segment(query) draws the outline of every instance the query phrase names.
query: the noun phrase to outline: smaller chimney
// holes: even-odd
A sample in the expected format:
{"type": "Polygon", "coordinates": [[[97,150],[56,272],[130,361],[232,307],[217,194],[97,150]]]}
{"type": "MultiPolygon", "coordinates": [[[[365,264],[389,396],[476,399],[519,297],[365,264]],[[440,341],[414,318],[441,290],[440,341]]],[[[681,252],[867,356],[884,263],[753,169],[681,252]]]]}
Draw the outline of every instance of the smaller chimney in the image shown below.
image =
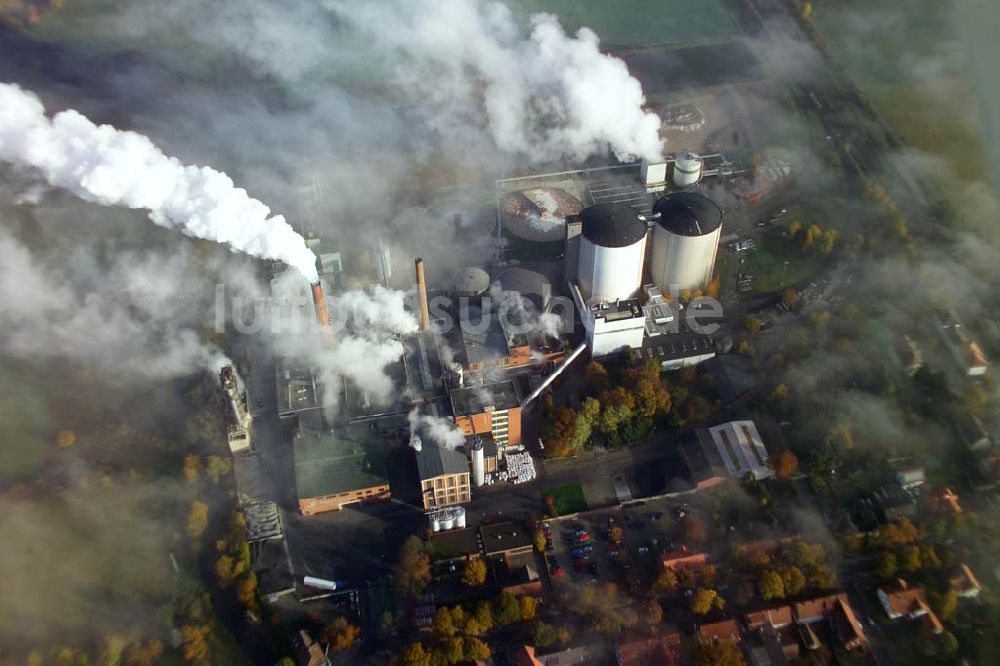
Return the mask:
{"type": "Polygon", "coordinates": [[[415,451],[420,452],[422,449],[422,442],[421,438],[417,435],[412,435],[410,441],[410,445],[415,451]]]}
{"type": "Polygon", "coordinates": [[[323,330],[325,344],[329,348],[333,346],[333,334],[331,326],[329,313],[325,299],[325,295],[320,281],[311,284],[311,289],[315,312],[317,320],[323,330]]]}
{"type": "Polygon", "coordinates": [[[415,259],[416,284],[419,312],[419,330],[424,331],[429,330],[429,313],[423,262],[422,258],[415,259]]]}

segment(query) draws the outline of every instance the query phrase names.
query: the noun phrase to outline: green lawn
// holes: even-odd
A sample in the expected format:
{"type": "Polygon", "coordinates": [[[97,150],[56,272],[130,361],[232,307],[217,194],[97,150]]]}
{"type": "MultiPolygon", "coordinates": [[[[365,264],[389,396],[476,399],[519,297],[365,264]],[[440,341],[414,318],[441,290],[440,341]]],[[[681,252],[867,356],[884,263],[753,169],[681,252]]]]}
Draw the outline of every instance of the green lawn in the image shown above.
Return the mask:
{"type": "Polygon", "coordinates": [[[576,513],[587,509],[588,507],[581,484],[568,484],[543,491],[542,496],[543,503],[548,506],[548,497],[553,497],[555,508],[557,515],[564,515],[576,513]]]}
{"type": "Polygon", "coordinates": [[[798,241],[784,237],[778,233],[767,233],[758,237],[755,249],[745,252],[735,262],[736,272],[755,275],[754,291],[764,293],[778,291],[806,279],[828,262],[828,258],[814,252],[803,252],[798,241]]]}

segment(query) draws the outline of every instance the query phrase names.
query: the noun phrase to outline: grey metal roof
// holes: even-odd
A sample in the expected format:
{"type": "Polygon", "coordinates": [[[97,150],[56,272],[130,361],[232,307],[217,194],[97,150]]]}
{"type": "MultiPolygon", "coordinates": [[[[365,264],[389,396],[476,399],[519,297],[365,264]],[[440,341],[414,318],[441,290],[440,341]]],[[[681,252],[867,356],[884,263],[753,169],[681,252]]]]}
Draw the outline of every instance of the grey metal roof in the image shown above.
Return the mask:
{"type": "Polygon", "coordinates": [[[582,235],[588,240],[596,245],[612,248],[629,246],[644,238],[647,230],[646,224],[638,219],[638,213],[633,209],[623,204],[601,203],[587,208],[581,211],[580,216],[582,223],[582,235]]]}
{"type": "Polygon", "coordinates": [[[454,474],[469,473],[470,469],[465,455],[449,449],[444,449],[424,441],[420,451],[415,452],[419,475],[421,480],[431,479],[446,474],[454,474]]]}
{"type": "Polygon", "coordinates": [[[363,442],[354,438],[353,433],[341,431],[318,432],[301,429],[294,435],[293,448],[296,486],[299,499],[318,497],[373,487],[387,484],[385,464],[374,443],[363,442]]]}
{"type": "Polygon", "coordinates": [[[711,233],[721,226],[723,218],[723,211],[716,203],[704,195],[693,192],[676,192],[664,196],[656,202],[653,209],[654,214],[661,214],[658,222],[664,229],[678,235],[689,236],[701,236],[711,233]]]}

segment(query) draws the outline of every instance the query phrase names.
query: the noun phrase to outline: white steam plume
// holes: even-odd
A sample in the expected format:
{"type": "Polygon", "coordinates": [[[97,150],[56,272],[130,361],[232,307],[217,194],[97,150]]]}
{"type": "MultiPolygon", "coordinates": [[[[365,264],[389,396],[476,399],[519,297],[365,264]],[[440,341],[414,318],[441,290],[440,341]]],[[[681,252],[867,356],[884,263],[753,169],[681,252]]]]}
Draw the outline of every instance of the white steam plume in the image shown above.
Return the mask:
{"type": "Polygon", "coordinates": [[[483,114],[493,140],[501,150],[545,161],[565,157],[582,159],[605,150],[608,143],[620,158],[641,157],[656,161],[662,157],[659,117],[643,109],[645,99],[639,82],[630,75],[623,61],[600,52],[597,34],[584,27],[570,38],[552,14],[533,14],[530,38],[522,38],[508,7],[498,3],[463,0],[393,0],[381,3],[362,3],[330,0],[327,4],[341,19],[363,31],[377,47],[404,58],[394,58],[394,71],[404,85],[414,86],[433,107],[432,122],[448,133],[449,127],[483,114]]]}
{"type": "Polygon", "coordinates": [[[418,409],[414,409],[409,412],[408,417],[411,432],[417,434],[443,448],[454,450],[460,449],[465,443],[465,437],[463,433],[451,420],[444,417],[419,413],[418,409]]]}
{"type": "Polygon", "coordinates": [[[207,167],[188,166],[164,154],[144,135],[94,123],[73,109],[58,113],[50,119],[45,116],[43,105],[35,95],[13,84],[0,83],[0,160],[34,167],[41,171],[50,184],[65,188],[85,200],[101,204],[148,210],[150,219],[160,226],[175,229],[189,236],[227,244],[231,249],[261,258],[284,261],[312,282],[317,279],[314,254],[305,246],[303,238],[279,215],[271,216],[269,208],[236,186],[226,174],[207,167]]]}

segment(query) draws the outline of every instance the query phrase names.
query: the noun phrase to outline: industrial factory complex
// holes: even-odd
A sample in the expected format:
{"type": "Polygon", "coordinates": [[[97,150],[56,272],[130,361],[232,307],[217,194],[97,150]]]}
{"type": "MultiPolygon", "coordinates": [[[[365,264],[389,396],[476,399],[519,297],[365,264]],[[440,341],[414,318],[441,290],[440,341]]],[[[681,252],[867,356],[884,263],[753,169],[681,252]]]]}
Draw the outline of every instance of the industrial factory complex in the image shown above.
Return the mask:
{"type": "MultiPolygon", "coordinates": [[[[345,377],[329,384],[306,359],[283,355],[274,361],[274,379],[267,400],[258,393],[267,386],[252,370],[249,390],[229,366],[220,375],[229,422],[228,435],[232,455],[245,460],[258,455],[253,418],[277,419],[277,430],[269,429],[268,438],[284,435],[289,484],[278,492],[304,521],[321,514],[342,514],[351,507],[401,503],[428,514],[425,524],[437,531],[464,528],[481,492],[485,502],[537,479],[545,444],[538,436],[536,399],[555,388],[553,382],[569,367],[579,372],[588,359],[656,358],[664,371],[699,364],[726,349],[726,335],[717,332],[721,319],[698,301],[712,280],[724,221],[722,210],[699,185],[706,174],[701,157],[689,152],[663,163],[636,165],[625,197],[594,196],[588,206],[567,206],[558,220],[547,212],[548,235],[537,243],[559,243],[561,255],[548,263],[522,265],[501,259],[489,265],[464,267],[448,279],[437,275],[441,288],[429,290],[427,278],[436,268],[415,257],[412,311],[418,330],[396,336],[403,353],[384,369],[395,388],[387,398],[345,377]]],[[[311,239],[313,249],[326,259],[318,268],[325,281],[309,285],[308,293],[323,346],[337,347],[326,290],[335,297],[344,267],[322,253],[322,239],[311,239]]],[[[280,593],[295,589],[300,598],[320,580],[335,588],[345,584],[337,570],[310,576],[311,586],[298,577],[280,593]]],[[[734,462],[722,448],[725,464],[759,466],[758,447],[738,445],[741,456],[734,462]]],[[[380,241],[376,261],[380,281],[388,281],[391,262],[380,241]]],[[[277,280],[275,298],[288,298],[287,273],[277,280]]],[[[508,217],[502,204],[497,216],[499,236],[508,217]]],[[[282,569],[295,570],[293,551],[282,569]]],[[[238,481],[248,466],[237,465],[238,481]]],[[[706,482],[691,474],[692,485],[706,482]]]]}

